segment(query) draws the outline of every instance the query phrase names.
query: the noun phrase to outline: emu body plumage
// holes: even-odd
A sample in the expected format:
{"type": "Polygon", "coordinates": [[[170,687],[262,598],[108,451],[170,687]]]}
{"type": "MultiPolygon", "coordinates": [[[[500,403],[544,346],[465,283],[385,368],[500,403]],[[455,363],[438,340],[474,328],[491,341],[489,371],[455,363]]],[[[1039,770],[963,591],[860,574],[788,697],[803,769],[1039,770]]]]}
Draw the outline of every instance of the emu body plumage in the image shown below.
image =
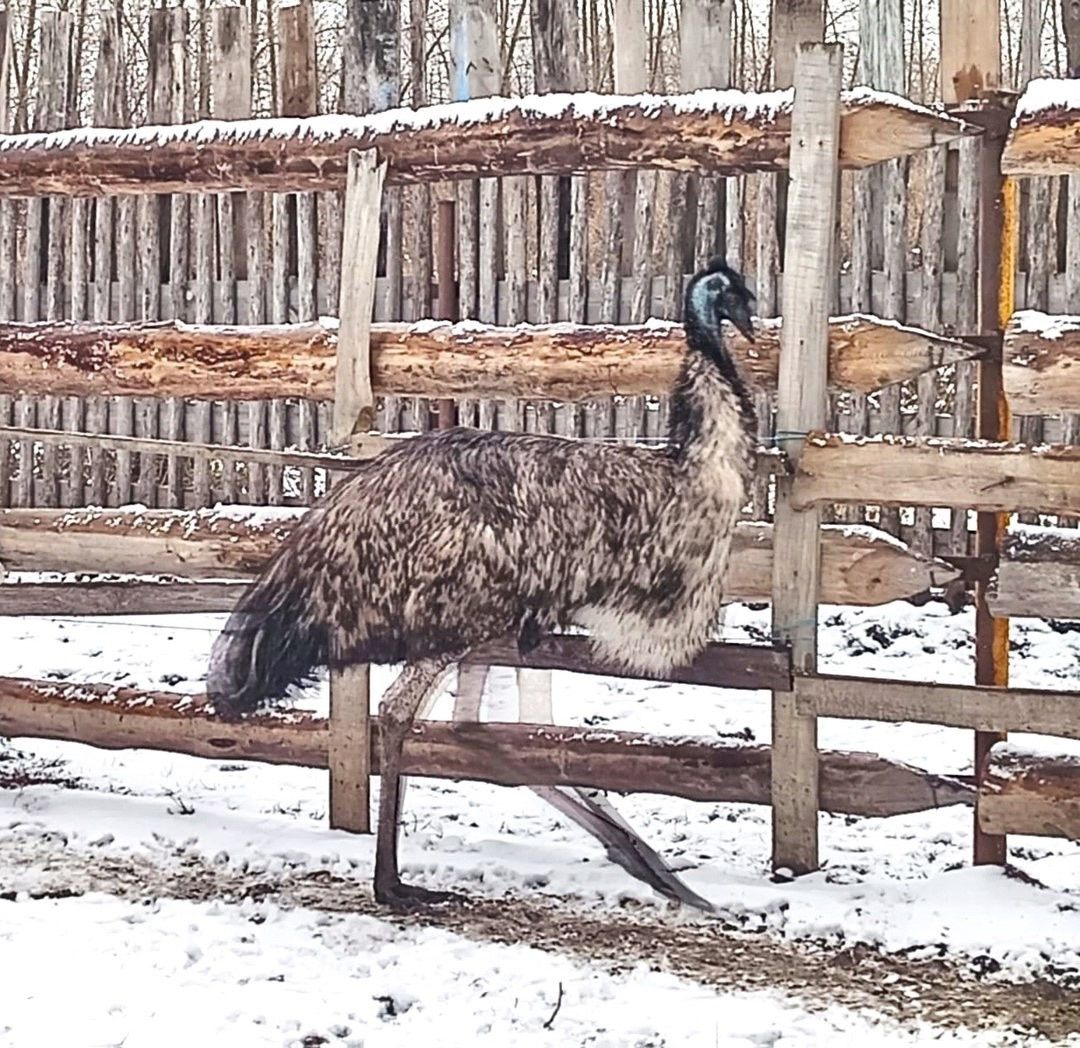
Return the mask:
{"type": "MultiPolygon", "coordinates": [[[[456,429],[417,436],[365,463],[303,518],[241,601],[214,646],[207,689],[219,713],[232,716],[283,699],[290,686],[306,682],[319,667],[375,662],[420,664],[429,668],[429,682],[471,647],[512,633],[525,652],[547,632],[574,625],[588,629],[596,654],[632,671],[656,675],[691,661],[702,650],[719,615],[732,535],[752,469],[753,414],[749,397],[724,346],[720,321],[727,316],[749,334],[749,295],[739,275],[717,260],[691,282],[686,299],[687,354],[672,399],[671,439],[663,450],[536,436],[456,429]]],[[[406,730],[419,701],[410,696],[406,730]]]]}

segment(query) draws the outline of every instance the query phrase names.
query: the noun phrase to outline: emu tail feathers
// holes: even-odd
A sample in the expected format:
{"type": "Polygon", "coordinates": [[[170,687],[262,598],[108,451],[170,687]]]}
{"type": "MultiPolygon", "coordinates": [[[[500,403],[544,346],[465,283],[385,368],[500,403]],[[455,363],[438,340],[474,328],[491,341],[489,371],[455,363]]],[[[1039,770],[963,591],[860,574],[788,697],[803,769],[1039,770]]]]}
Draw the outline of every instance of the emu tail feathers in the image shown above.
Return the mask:
{"type": "Polygon", "coordinates": [[[326,663],[328,656],[327,628],[315,611],[312,595],[313,578],[298,568],[292,542],[287,542],[237,605],[212,647],[206,691],[218,715],[228,719],[272,705],[284,698],[290,686],[310,682],[314,670],[326,663]]]}

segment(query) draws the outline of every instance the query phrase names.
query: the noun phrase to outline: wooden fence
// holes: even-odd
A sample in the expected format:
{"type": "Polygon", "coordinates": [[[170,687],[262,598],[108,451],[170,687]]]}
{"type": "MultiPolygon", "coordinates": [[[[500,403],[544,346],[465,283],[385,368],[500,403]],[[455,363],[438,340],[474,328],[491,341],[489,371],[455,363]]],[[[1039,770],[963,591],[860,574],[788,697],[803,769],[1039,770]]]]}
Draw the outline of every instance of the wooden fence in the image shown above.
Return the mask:
{"type": "MultiPolygon", "coordinates": [[[[882,121],[891,120],[905,149],[976,136],[988,187],[995,192],[1008,113],[999,99],[972,108],[969,123],[878,95],[839,93],[840,55],[834,46],[802,45],[795,77],[800,90],[791,102],[762,107],[746,97],[706,96],[676,104],[612,102],[632,127],[634,153],[623,152],[615,134],[613,163],[645,170],[692,167],[710,176],[741,161],[790,171],[784,323],[753,349],[735,341],[765,401],[774,399],[788,438],[761,457],[762,475],[775,478],[775,523],[742,527],[732,593],[771,600],[775,643],[763,646],[716,644],[671,680],[773,692],[774,748],[687,744],[617,735],[579,737],[548,726],[478,725],[452,731],[425,724],[407,744],[409,773],[477,777],[476,746],[499,745],[511,770],[500,781],[574,784],[770,802],[774,806],[774,863],[800,872],[817,867],[817,815],[821,809],[877,813],[975,801],[980,837],[996,840],[1008,831],[1077,835],[1076,765],[1066,760],[1026,759],[988,744],[971,782],[903,767],[877,758],[818,753],[815,721],[821,716],[923,721],[972,728],[985,744],[1008,730],[1080,737],[1080,693],[1035,692],[980,683],[972,688],[890,681],[863,682],[816,672],[815,621],[819,601],[834,596],[865,604],[913,595],[958,579],[975,588],[980,617],[988,617],[994,570],[999,599],[1015,603],[1033,596],[1009,593],[1007,566],[1029,563],[1021,550],[999,561],[999,533],[982,529],[976,556],[938,562],[929,552],[915,552],[880,534],[819,527],[823,505],[870,502],[974,510],[993,523],[1002,510],[1080,514],[1080,447],[1034,447],[990,439],[1001,420],[985,411],[981,439],[886,436],[875,440],[824,432],[828,389],[860,395],[978,357],[984,391],[1004,379],[997,305],[999,244],[1008,256],[1009,230],[983,208],[981,334],[963,342],[869,319],[829,320],[834,211],[840,166],[883,159],[876,142],[882,121]],[[709,148],[719,128],[750,114],[740,145],[709,148]],[[702,121],[692,147],[662,132],[666,120],[702,121]],[[869,109],[876,119],[869,133],[860,120],[869,109]]],[[[673,327],[513,330],[427,324],[334,332],[324,325],[290,329],[6,324],[0,337],[0,372],[44,396],[204,396],[213,389],[332,395],[328,377],[347,353],[372,388],[435,397],[467,388],[494,397],[657,393],[669,376],[679,332],[673,327]]],[[[196,201],[201,193],[251,191],[268,178],[276,191],[341,177],[351,149],[384,124],[335,124],[323,133],[320,170],[275,159],[315,134],[315,124],[244,124],[234,132],[177,126],[157,135],[161,150],[145,150],[146,131],[0,139],[0,198],[34,190],[77,196],[113,186],[146,199],[163,186],[196,201]]],[[[223,726],[199,708],[199,701],[39,682],[0,681],[0,729],[109,746],[151,746],[330,767],[332,783],[355,784],[371,767],[367,728],[294,717],[223,726]]],[[[244,578],[257,569],[285,529],[289,514],[268,527],[251,520],[198,514],[7,511],[0,516],[0,560],[12,568],[190,574],[196,579],[244,578]]],[[[434,111],[394,117],[413,130],[405,146],[422,156],[456,127],[446,170],[463,179],[485,172],[469,159],[474,142],[533,126],[528,108],[494,102],[481,117],[434,111]]],[[[497,171],[575,175],[582,166],[604,168],[610,133],[587,112],[563,111],[560,126],[572,146],[502,154],[497,171]]],[[[512,644],[495,643],[469,657],[481,663],[617,674],[618,669],[592,660],[585,637],[552,637],[523,659],[512,644]]],[[[10,586],[22,611],[158,608],[124,601],[116,589],[10,586]]],[[[1007,352],[1005,393],[1059,411],[1070,382],[1039,383],[1028,351],[1007,352]]],[[[230,606],[237,583],[161,586],[200,610],[230,606]]],[[[1076,353],[1067,339],[1042,370],[1060,376],[1076,353]]],[[[362,271],[343,266],[357,281],[373,287],[374,253],[362,271]]],[[[347,469],[347,461],[298,458],[297,466],[347,469]]],[[[204,473],[217,452],[209,445],[192,452],[204,473]]],[[[146,581],[130,592],[134,602],[151,599],[146,581]]],[[[333,392],[341,435],[340,374],[333,392]]]]}

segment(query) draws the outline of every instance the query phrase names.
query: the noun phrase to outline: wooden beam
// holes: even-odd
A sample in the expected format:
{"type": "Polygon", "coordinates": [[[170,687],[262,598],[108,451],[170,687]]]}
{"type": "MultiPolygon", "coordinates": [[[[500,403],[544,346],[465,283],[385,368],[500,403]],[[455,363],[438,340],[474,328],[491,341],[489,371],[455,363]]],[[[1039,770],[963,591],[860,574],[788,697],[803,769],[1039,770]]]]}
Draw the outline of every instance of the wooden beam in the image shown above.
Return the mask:
{"type": "MultiPolygon", "coordinates": [[[[274,397],[333,400],[338,333],[335,323],[255,326],[190,325],[174,322],[135,324],[7,323],[0,324],[0,387],[35,395],[150,395],[245,400],[274,397]]],[[[525,396],[570,401],[613,395],[636,395],[666,392],[675,384],[685,347],[682,325],[656,321],[643,325],[553,325],[487,326],[471,321],[456,324],[425,321],[418,324],[376,323],[371,327],[371,380],[374,394],[433,397],[482,396],[525,396]]],[[[829,379],[831,388],[865,393],[980,354],[977,346],[860,314],[831,318],[829,326],[829,379]]],[[[757,320],[757,341],[752,344],[728,326],[728,344],[745,379],[761,389],[776,389],[781,325],[779,320],[757,320]]]]}
{"type": "MultiPolygon", "coordinates": [[[[371,375],[370,333],[373,316],[386,162],[380,162],[374,149],[349,151],[345,199],[340,292],[341,322],[336,356],[331,442],[358,451],[375,420],[375,403],[371,375]]],[[[331,827],[361,833],[370,832],[370,666],[356,665],[343,669],[330,669],[329,762],[330,769],[329,820],[331,827]]]]}
{"type": "Polygon", "coordinates": [[[794,503],[798,508],[830,502],[906,506],[947,506],[993,512],[1028,510],[1050,513],[1080,514],[1080,447],[1029,447],[1011,443],[938,438],[859,438],[813,433],[802,456],[794,482],[794,503]]]}
{"type": "Polygon", "coordinates": [[[1050,618],[1080,619],[1080,533],[1072,529],[1030,527],[1021,525],[1006,534],[998,570],[988,594],[988,599],[992,613],[1004,617],[1027,616],[1050,618]]]}
{"type": "MultiPolygon", "coordinates": [[[[806,431],[824,426],[827,412],[828,326],[839,175],[840,96],[843,50],[840,45],[799,44],[794,67],[795,103],[792,126],[782,303],[788,322],[782,329],[776,417],[777,444],[796,468],[803,456],[806,431]]],[[[772,763],[772,866],[804,874],[818,868],[819,780],[816,720],[797,711],[792,694],[774,691],[772,702],[772,736],[777,759],[772,763]]],[[[820,588],[820,511],[813,505],[797,508],[793,505],[792,476],[777,477],[775,497],[772,618],[773,636],[791,644],[794,671],[799,675],[815,672],[817,660],[817,617],[820,588]]]]}
{"type": "Polygon", "coordinates": [[[925,723],[990,732],[1016,731],[1080,739],[1080,692],[1046,691],[1001,687],[942,685],[850,677],[821,676],[795,679],[795,703],[800,712],[821,717],[925,723]]]}
{"type": "Polygon", "coordinates": [[[1001,88],[1000,67],[1000,11],[995,5],[964,0],[940,0],[940,30],[941,52],[939,64],[941,98],[947,103],[960,103],[976,100],[985,92],[1001,88]]]}
{"type": "MultiPolygon", "coordinates": [[[[463,725],[429,721],[418,723],[404,745],[404,771],[406,775],[489,782],[504,786],[537,785],[581,786],[623,792],[652,792],[706,802],[769,803],[770,747],[743,744],[730,740],[671,739],[635,733],[548,726],[490,723],[463,725]]],[[[250,760],[327,769],[328,723],[304,713],[251,717],[236,723],[224,723],[206,714],[197,696],[0,677],[0,736],[60,739],[111,749],[130,748],[165,750],[221,760],[250,760]]],[[[871,754],[822,752],[821,793],[824,811],[882,817],[973,801],[973,789],[959,779],[933,774],[871,754]]],[[[378,773],[378,720],[372,719],[371,768],[378,773]]]]}
{"type": "Polygon", "coordinates": [[[354,435],[363,435],[374,426],[375,403],[372,385],[370,339],[375,292],[381,210],[386,164],[378,162],[375,152],[352,150],[349,155],[345,208],[340,297],[341,321],[335,363],[335,381],[331,440],[334,445],[350,443],[354,435]]]}
{"type": "MultiPolygon", "coordinates": [[[[791,674],[790,655],[785,648],[760,645],[712,642],[690,666],[676,668],[661,679],[678,683],[754,690],[767,689],[785,693],[791,690],[791,674]]],[[[590,641],[587,636],[549,635],[525,656],[518,651],[516,639],[509,638],[473,648],[463,662],[467,665],[496,665],[577,672],[634,679],[657,679],[594,659],[589,653],[590,641]]]]}
{"type": "MultiPolygon", "coordinates": [[[[0,558],[14,571],[88,572],[169,576],[194,579],[246,579],[254,576],[305,510],[280,508],[268,516],[261,508],[233,507],[226,512],[151,510],[0,510],[0,558]]],[[[958,571],[943,562],[917,554],[893,538],[868,527],[829,525],[822,528],[822,601],[839,604],[878,604],[911,597],[958,577],[958,571]]],[[[726,600],[762,601],[771,599],[773,528],[769,523],[740,522],[736,527],[727,583],[726,600]]]]}
{"type": "Polygon", "coordinates": [[[979,822],[984,832],[998,835],[1015,834],[1062,837],[1080,841],[1080,756],[1050,757],[1023,751],[1005,743],[998,743],[989,753],[985,778],[980,786],[977,809],[979,822]]]}
{"type": "Polygon", "coordinates": [[[1074,175],[1080,168],[1080,148],[1078,136],[1080,129],[1080,97],[1075,79],[1057,80],[1039,78],[1030,81],[1018,100],[1011,128],[1002,157],[1002,171],[1007,175],[1074,175]]]}
{"type": "Polygon", "coordinates": [[[1018,414],[1055,414],[1061,412],[1080,412],[1080,316],[1052,316],[1036,311],[1024,311],[1013,314],[1005,333],[1003,371],[1005,389],[1011,410],[1018,414]]]}
{"type": "MultiPolygon", "coordinates": [[[[417,183],[487,176],[572,173],[592,169],[647,168],[727,174],[786,167],[791,120],[792,92],[778,92],[759,99],[737,91],[704,91],[689,95],[649,98],[585,95],[548,95],[541,99],[484,98],[483,104],[455,103],[362,116],[339,115],[198,123],[119,130],[91,129],[0,137],[0,196],[100,195],[241,190],[292,192],[342,189],[348,151],[375,149],[387,162],[389,183],[417,183]]],[[[856,169],[978,132],[963,121],[881,92],[858,89],[845,93],[842,105],[841,163],[856,169]]]]}
{"type": "Polygon", "coordinates": [[[21,583],[0,585],[0,616],[56,616],[60,617],[124,615],[205,614],[231,611],[246,588],[244,583],[127,581],[123,582],[94,581],[74,583],[21,583]]]}

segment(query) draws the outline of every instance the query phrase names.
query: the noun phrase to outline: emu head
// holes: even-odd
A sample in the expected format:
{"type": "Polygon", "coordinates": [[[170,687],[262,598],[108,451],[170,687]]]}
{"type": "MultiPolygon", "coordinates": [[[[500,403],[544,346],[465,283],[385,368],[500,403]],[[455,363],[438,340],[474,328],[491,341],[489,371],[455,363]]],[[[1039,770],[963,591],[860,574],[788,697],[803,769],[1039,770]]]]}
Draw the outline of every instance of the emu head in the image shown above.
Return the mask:
{"type": "Polygon", "coordinates": [[[688,334],[692,345],[702,338],[708,344],[699,344],[696,348],[726,357],[722,334],[722,320],[727,319],[750,341],[754,341],[751,307],[754,296],[749,290],[741,273],[728,266],[723,258],[716,256],[692,278],[687,289],[684,311],[688,334]]]}

